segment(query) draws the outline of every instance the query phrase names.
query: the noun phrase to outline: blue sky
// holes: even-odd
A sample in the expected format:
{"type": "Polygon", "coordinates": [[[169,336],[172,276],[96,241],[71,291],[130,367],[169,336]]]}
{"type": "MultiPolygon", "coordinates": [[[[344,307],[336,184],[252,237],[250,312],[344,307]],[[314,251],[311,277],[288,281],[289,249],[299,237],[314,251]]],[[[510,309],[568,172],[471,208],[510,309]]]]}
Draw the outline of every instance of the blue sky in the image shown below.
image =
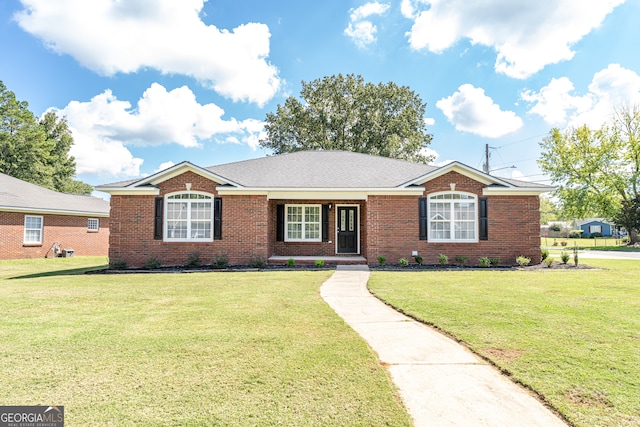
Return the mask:
{"type": "Polygon", "coordinates": [[[539,142],[552,127],[599,126],[611,119],[614,106],[640,104],[640,0],[466,0],[312,1],[216,0],[3,0],[0,4],[0,80],[38,116],[51,108],[67,118],[74,135],[78,178],[95,185],[147,175],[186,159],[202,167],[268,155],[259,145],[265,116],[290,96],[299,96],[301,83],[336,74],[360,74],[368,83],[393,82],[413,89],[427,105],[425,120],[434,139],[430,147],[439,165],[454,159],[481,170],[486,143],[491,147],[490,166],[494,174],[549,184],[538,168],[539,142]]]}

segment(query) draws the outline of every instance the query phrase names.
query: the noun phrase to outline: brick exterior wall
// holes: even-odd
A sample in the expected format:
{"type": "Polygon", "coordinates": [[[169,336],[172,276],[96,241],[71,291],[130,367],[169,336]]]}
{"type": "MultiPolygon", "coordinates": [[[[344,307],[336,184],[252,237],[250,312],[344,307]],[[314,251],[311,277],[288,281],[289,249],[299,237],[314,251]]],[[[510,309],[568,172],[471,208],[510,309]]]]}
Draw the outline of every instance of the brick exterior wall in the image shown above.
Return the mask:
{"type": "MultiPolygon", "coordinates": [[[[198,252],[203,264],[212,264],[218,254],[227,254],[230,265],[247,264],[256,256],[266,260],[271,256],[336,256],[336,214],[338,205],[358,205],[360,214],[360,254],[368,259],[369,264],[376,264],[378,255],[386,256],[388,263],[395,264],[402,257],[414,262],[411,251],[418,251],[426,263],[437,263],[438,253],[446,254],[452,263],[456,255],[467,256],[469,265],[477,265],[479,257],[500,258],[501,264],[514,265],[516,257],[520,255],[531,257],[533,263],[540,263],[539,220],[539,196],[488,196],[488,240],[475,243],[433,243],[419,239],[418,196],[369,196],[368,200],[267,200],[266,196],[223,196],[222,201],[222,239],[201,243],[154,240],[154,210],[155,196],[112,195],[111,202],[110,262],[124,260],[129,267],[143,267],[150,258],[158,258],[163,265],[184,265],[191,253],[198,252]],[[329,212],[329,242],[276,242],[277,204],[323,204],[332,203],[333,207],[329,212]]],[[[483,184],[455,172],[451,172],[425,183],[424,197],[437,192],[451,190],[450,183],[456,183],[455,191],[469,192],[482,198],[483,184]]],[[[186,190],[185,183],[191,183],[191,190],[205,192],[217,197],[216,183],[191,172],[185,172],[158,185],[162,197],[169,193],[186,190]]]]}
{"type": "Polygon", "coordinates": [[[30,214],[11,212],[0,212],[0,259],[25,259],[53,257],[52,247],[55,243],[59,243],[62,249],[74,249],[74,256],[107,256],[109,240],[110,218],[89,216],[79,216],[44,214],[30,214]],[[43,216],[43,227],[42,244],[24,244],[24,229],[25,215],[43,216]],[[99,218],[99,228],[97,232],[88,230],[88,218],[99,218]]]}
{"type": "MultiPolygon", "coordinates": [[[[414,262],[412,251],[417,251],[427,264],[436,264],[440,253],[449,256],[449,262],[453,262],[456,255],[468,256],[468,265],[478,265],[479,257],[499,258],[502,265],[515,265],[516,257],[522,255],[530,257],[533,263],[539,263],[541,259],[539,232],[539,196],[487,196],[488,212],[488,240],[481,240],[475,243],[435,243],[419,239],[418,216],[418,202],[416,197],[370,196],[368,202],[368,210],[367,225],[369,237],[367,259],[370,264],[375,264],[379,255],[385,256],[388,263],[396,264],[400,258],[407,258],[410,262],[414,262]]],[[[483,184],[456,172],[450,172],[425,183],[424,198],[434,193],[451,191],[450,183],[456,183],[455,191],[468,192],[482,198],[483,184]]]]}

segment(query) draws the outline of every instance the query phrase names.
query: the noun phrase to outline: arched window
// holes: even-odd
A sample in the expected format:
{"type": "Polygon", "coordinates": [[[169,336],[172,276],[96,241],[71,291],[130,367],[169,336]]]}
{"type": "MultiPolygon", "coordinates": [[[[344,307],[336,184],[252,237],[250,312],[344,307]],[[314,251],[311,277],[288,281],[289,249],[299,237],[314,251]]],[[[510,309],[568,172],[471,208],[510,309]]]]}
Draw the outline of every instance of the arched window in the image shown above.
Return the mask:
{"type": "Polygon", "coordinates": [[[436,242],[474,242],[478,241],[478,214],[477,197],[471,194],[456,192],[449,192],[445,193],[438,193],[428,196],[428,219],[429,241],[436,242]]]}
{"type": "Polygon", "coordinates": [[[166,241],[213,241],[213,197],[207,194],[191,192],[169,194],[165,198],[165,219],[164,217],[165,231],[164,235],[166,241]]]}

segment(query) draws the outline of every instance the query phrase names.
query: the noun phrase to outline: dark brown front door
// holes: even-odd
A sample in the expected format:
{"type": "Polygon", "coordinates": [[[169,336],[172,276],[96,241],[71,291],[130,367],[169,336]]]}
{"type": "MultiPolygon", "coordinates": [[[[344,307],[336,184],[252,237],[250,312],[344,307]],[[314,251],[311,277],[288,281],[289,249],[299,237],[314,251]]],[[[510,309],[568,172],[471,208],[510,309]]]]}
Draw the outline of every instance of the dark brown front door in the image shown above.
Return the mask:
{"type": "Polygon", "coordinates": [[[358,222],[357,207],[337,207],[338,223],[338,253],[343,254],[354,253],[354,254],[358,252],[358,222]]]}

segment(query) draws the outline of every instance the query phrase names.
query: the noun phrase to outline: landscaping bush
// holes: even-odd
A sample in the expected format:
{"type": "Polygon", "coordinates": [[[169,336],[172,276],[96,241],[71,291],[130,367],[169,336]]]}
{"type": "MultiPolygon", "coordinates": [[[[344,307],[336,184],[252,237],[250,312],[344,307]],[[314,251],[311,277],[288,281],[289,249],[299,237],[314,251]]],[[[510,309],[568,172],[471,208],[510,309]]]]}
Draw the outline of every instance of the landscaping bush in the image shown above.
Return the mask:
{"type": "Polygon", "coordinates": [[[315,266],[320,268],[325,266],[325,261],[321,259],[319,259],[315,261],[315,266]]]}
{"type": "Polygon", "coordinates": [[[224,269],[228,267],[228,258],[226,254],[227,253],[221,253],[216,256],[216,258],[214,262],[214,267],[220,269],[224,269]]]}
{"type": "Polygon", "coordinates": [[[386,263],[386,257],[385,257],[381,255],[377,257],[377,260],[380,265],[385,265],[386,263]]]}
{"type": "Polygon", "coordinates": [[[602,233],[600,232],[594,232],[589,235],[593,238],[599,238],[603,237],[602,233]]]}
{"type": "Polygon", "coordinates": [[[295,263],[295,260],[293,258],[289,258],[287,261],[287,267],[294,267],[295,263]]]}
{"type": "Polygon", "coordinates": [[[541,254],[541,258],[543,262],[549,255],[549,251],[546,249],[542,249],[541,254]]]}
{"type": "Polygon", "coordinates": [[[479,266],[483,268],[487,268],[491,266],[491,262],[489,258],[487,257],[480,257],[479,260],[479,266]]]}
{"type": "Polygon", "coordinates": [[[562,229],[560,225],[558,224],[553,224],[549,226],[549,230],[551,231],[560,232],[562,229]]]}
{"type": "Polygon", "coordinates": [[[560,257],[563,264],[567,264],[568,260],[569,262],[570,257],[569,253],[565,251],[562,251],[561,253],[561,257],[560,257]]]}
{"type": "Polygon", "coordinates": [[[145,266],[146,269],[157,269],[161,267],[161,263],[159,259],[156,257],[151,257],[146,261],[145,266]]]}
{"type": "Polygon", "coordinates": [[[399,265],[402,267],[407,267],[409,264],[408,260],[405,258],[400,258],[399,261],[399,265]]]}
{"type": "Polygon", "coordinates": [[[554,261],[553,258],[549,257],[546,257],[543,262],[549,269],[552,265],[554,261]]]}
{"type": "Polygon", "coordinates": [[[448,256],[444,254],[439,254],[438,257],[438,263],[442,265],[448,263],[448,256]]]}
{"type": "Polygon", "coordinates": [[[516,262],[520,267],[524,267],[528,266],[531,260],[532,259],[525,256],[519,256],[516,258],[516,262]]]}
{"type": "Polygon", "coordinates": [[[264,268],[267,264],[267,263],[262,257],[255,255],[257,256],[252,257],[251,261],[250,262],[250,267],[255,268],[264,268]]]}
{"type": "Polygon", "coordinates": [[[121,259],[119,259],[114,261],[111,264],[111,268],[117,270],[122,270],[127,268],[127,262],[121,259]]]}
{"type": "Polygon", "coordinates": [[[423,263],[423,258],[421,256],[417,256],[417,254],[414,258],[417,264],[422,265],[423,263]]]}
{"type": "Polygon", "coordinates": [[[199,267],[201,266],[200,253],[198,252],[194,252],[189,254],[187,259],[186,266],[189,267],[199,267]]]}
{"type": "Polygon", "coordinates": [[[490,264],[492,266],[496,266],[501,263],[499,258],[489,258],[490,264]]]}
{"type": "Polygon", "coordinates": [[[468,257],[466,256],[457,255],[456,257],[455,255],[455,261],[459,264],[463,265],[467,263],[468,259],[468,257]]]}

